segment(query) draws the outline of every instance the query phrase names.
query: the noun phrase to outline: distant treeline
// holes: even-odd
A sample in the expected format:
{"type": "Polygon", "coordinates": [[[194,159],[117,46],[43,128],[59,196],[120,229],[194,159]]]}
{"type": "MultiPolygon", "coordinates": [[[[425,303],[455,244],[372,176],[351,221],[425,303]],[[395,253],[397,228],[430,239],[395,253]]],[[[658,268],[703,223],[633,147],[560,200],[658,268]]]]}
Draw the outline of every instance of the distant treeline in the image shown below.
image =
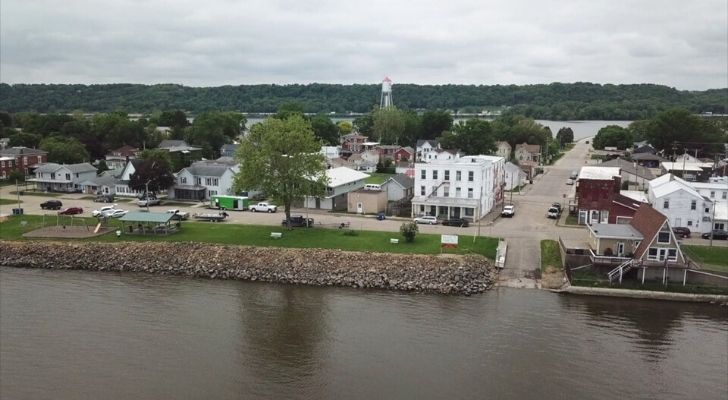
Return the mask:
{"type": "MultiPolygon", "coordinates": [[[[68,85],[64,84],[0,84],[0,110],[15,112],[63,113],[76,111],[93,112],[123,111],[129,113],[148,113],[162,110],[181,109],[194,114],[209,111],[275,112],[283,104],[293,102],[301,104],[307,113],[329,113],[368,112],[379,103],[380,85],[301,84],[283,85],[251,85],[208,87],[190,87],[173,84],[144,85],[133,84],[68,85]]],[[[677,107],[696,113],[709,112],[723,114],[728,113],[728,88],[701,91],[682,91],[665,86],[650,84],[621,85],[584,83],[553,83],[534,85],[497,85],[487,86],[465,85],[430,85],[396,84],[393,88],[394,103],[399,109],[420,110],[440,109],[467,112],[479,112],[485,109],[509,108],[515,113],[538,119],[563,120],[575,119],[634,120],[650,118],[662,111],[677,107]]]]}

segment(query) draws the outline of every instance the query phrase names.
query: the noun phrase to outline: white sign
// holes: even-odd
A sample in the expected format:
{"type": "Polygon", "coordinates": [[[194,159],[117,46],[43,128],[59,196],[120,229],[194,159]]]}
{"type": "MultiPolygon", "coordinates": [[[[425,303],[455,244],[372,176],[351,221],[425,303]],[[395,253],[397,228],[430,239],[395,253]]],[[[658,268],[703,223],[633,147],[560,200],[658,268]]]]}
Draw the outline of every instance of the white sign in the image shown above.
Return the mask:
{"type": "Polygon", "coordinates": [[[441,246],[446,247],[458,247],[458,235],[447,235],[443,234],[442,236],[441,234],[441,246]]]}

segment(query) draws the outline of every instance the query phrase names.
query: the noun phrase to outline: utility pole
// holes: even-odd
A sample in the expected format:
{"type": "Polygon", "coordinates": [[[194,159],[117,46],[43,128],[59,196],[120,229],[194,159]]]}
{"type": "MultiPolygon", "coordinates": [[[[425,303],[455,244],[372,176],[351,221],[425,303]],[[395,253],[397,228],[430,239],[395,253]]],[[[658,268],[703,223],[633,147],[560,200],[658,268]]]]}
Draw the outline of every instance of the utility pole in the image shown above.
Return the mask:
{"type": "Polygon", "coordinates": [[[716,205],[717,201],[713,201],[713,210],[710,225],[710,236],[709,247],[711,247],[713,246],[713,242],[714,222],[716,205]]]}

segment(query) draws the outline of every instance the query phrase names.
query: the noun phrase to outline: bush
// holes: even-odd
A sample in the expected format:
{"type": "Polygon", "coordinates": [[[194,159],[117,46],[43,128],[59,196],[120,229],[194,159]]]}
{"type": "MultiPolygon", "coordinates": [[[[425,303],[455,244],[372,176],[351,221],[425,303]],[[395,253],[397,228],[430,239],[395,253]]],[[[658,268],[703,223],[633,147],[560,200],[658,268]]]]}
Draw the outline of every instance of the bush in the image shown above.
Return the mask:
{"type": "Polygon", "coordinates": [[[400,228],[400,232],[405,239],[406,242],[413,242],[418,232],[418,225],[414,222],[404,222],[400,228]]]}

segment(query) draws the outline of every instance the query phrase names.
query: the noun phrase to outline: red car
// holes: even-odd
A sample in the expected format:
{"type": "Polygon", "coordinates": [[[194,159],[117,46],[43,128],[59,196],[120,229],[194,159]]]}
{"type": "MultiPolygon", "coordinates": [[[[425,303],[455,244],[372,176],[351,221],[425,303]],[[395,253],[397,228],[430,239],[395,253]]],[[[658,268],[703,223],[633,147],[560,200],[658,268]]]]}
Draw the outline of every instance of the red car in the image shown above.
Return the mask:
{"type": "Polygon", "coordinates": [[[59,212],[58,214],[61,215],[75,215],[82,214],[84,210],[80,207],[69,207],[64,210],[59,212]]]}

